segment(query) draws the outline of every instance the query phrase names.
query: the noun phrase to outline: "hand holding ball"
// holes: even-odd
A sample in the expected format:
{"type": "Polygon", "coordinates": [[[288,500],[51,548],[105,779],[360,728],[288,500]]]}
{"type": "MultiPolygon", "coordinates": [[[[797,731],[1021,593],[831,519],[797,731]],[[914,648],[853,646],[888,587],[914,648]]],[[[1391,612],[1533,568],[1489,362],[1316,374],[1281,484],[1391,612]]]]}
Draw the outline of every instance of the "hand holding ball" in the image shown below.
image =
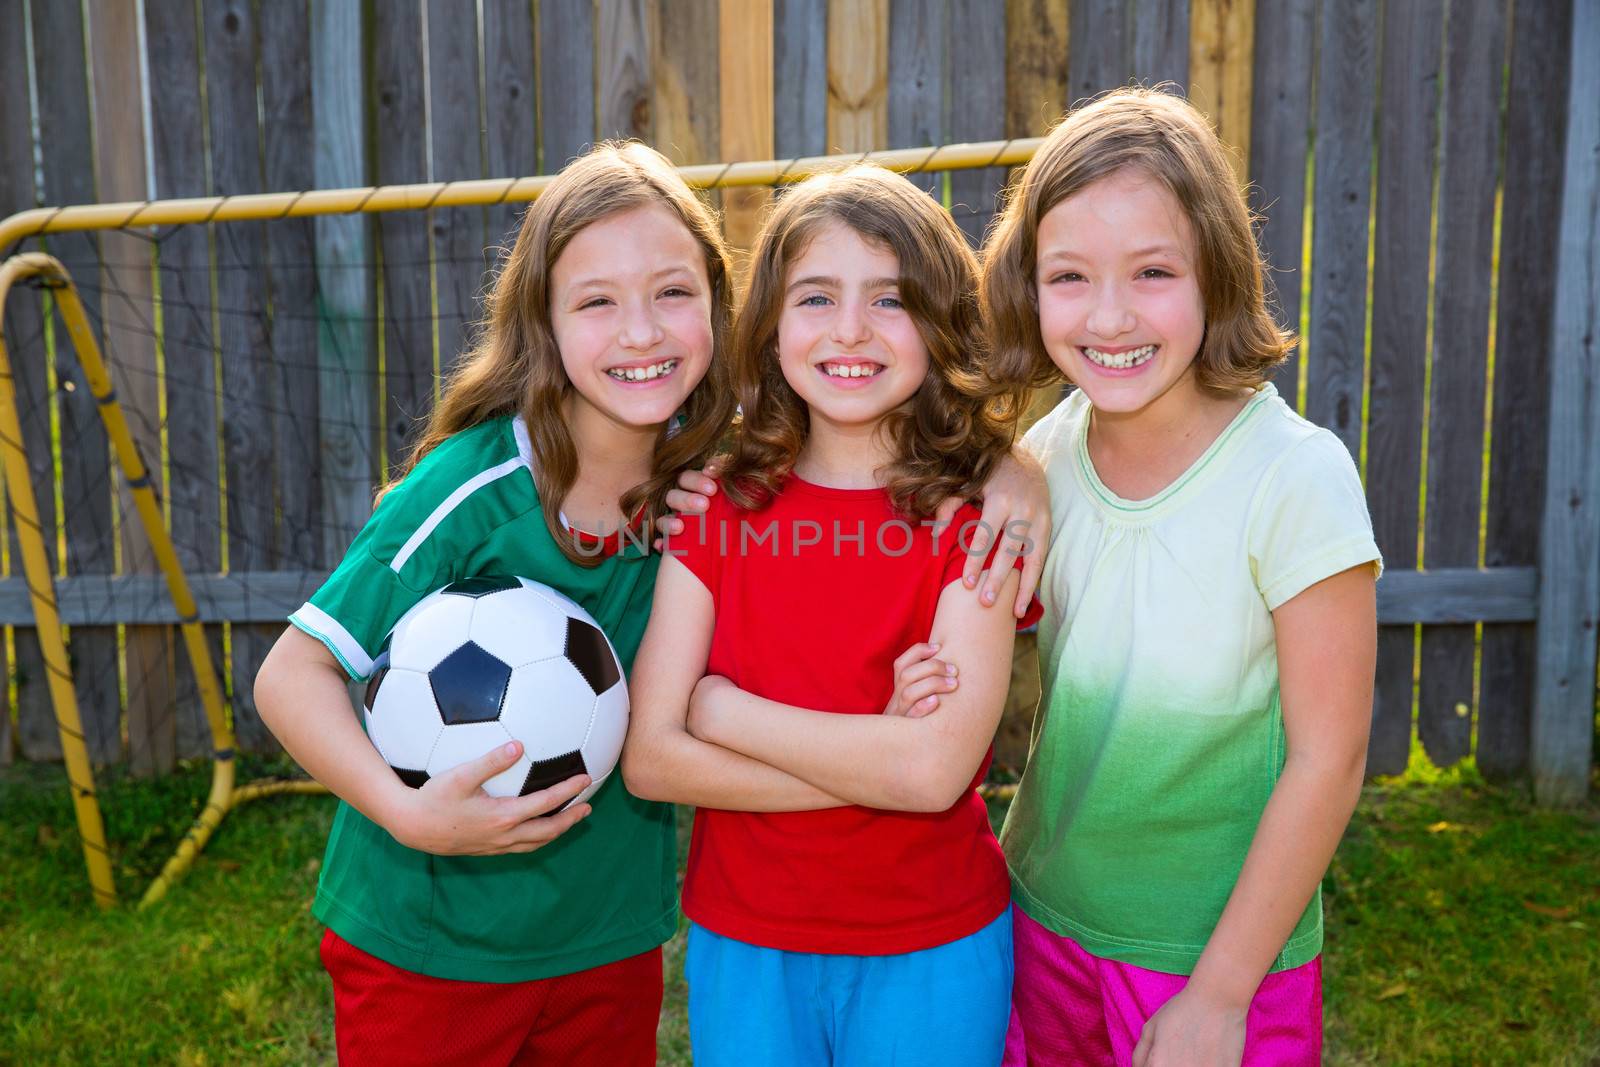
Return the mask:
{"type": "Polygon", "coordinates": [[[563,594],[526,578],[463,578],[423,598],[399,620],[366,690],[364,719],[369,739],[402,780],[413,787],[512,740],[522,741],[523,752],[514,765],[486,781],[484,789],[493,796],[523,796],[586,772],[593,782],[563,807],[587,800],[601,787],[619,759],[628,719],[627,689],[615,650],[589,614],[563,594]]]}

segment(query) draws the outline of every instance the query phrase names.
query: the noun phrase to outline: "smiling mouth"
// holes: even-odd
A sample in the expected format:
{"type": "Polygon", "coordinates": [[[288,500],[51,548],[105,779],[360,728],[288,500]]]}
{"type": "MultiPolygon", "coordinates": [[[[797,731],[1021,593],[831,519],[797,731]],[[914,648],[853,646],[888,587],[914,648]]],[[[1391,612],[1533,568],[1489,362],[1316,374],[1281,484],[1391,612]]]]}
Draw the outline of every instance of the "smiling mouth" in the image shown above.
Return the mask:
{"type": "Polygon", "coordinates": [[[1128,369],[1142,365],[1152,359],[1159,346],[1153,344],[1117,353],[1110,353],[1080,345],[1080,350],[1090,362],[1107,369],[1128,369]]]}
{"type": "Polygon", "coordinates": [[[872,363],[841,364],[837,363],[824,363],[819,366],[825,375],[832,377],[845,378],[872,377],[884,368],[880,365],[872,363]]]}
{"type": "Polygon", "coordinates": [[[605,371],[607,375],[618,382],[641,382],[655,379],[669,375],[680,365],[682,359],[672,358],[648,366],[628,368],[616,368],[605,371]]]}

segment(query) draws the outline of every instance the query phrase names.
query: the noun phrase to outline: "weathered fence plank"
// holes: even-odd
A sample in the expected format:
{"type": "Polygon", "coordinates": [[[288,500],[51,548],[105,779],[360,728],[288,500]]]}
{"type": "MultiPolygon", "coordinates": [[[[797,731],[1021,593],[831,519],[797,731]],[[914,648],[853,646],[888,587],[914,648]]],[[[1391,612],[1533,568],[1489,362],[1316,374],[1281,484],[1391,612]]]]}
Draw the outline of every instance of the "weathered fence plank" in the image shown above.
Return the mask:
{"type": "Polygon", "coordinates": [[[1376,80],[1376,0],[1352,0],[1348,5],[1323,4],[1317,62],[1318,85],[1329,88],[1317,94],[1312,310],[1308,344],[1301,348],[1309,377],[1307,416],[1337,434],[1354,456],[1359,456],[1362,404],[1373,111],[1376,80]]]}
{"type": "Polygon", "coordinates": [[[889,0],[829,0],[827,24],[828,46],[828,123],[830,151],[863,152],[887,146],[888,54],[889,0]]]}
{"type": "MultiPolygon", "coordinates": [[[[316,351],[319,401],[318,466],[320,470],[323,520],[322,559],[340,559],[370,512],[373,487],[380,476],[375,336],[369,318],[373,304],[371,218],[359,215],[330,215],[314,220],[318,328],[316,351]]],[[[312,6],[311,59],[315,184],[326,189],[368,185],[363,114],[365,38],[359,0],[326,0],[312,6]]]]}
{"type": "MultiPolygon", "coordinates": [[[[449,181],[484,177],[480,136],[479,49],[477,21],[454,0],[429,0],[427,10],[428,87],[431,164],[430,181],[449,181]]],[[[467,349],[483,282],[483,252],[485,245],[485,215],[482,207],[436,208],[428,212],[434,273],[434,325],[440,373],[447,374],[467,349]]]]}
{"type": "Polygon", "coordinates": [[[1130,6],[1117,0],[1069,0],[1070,25],[1068,74],[1070,81],[1070,103],[1075,106],[1104,91],[1127,84],[1132,76],[1130,6]]]}
{"type": "MultiPolygon", "coordinates": [[[[889,19],[887,114],[887,148],[934,146],[946,143],[946,86],[951,74],[949,48],[950,13],[945,4],[903,0],[890,6],[889,19]]],[[[909,174],[911,181],[941,200],[946,175],[941,173],[909,174]]]]}
{"type": "MultiPolygon", "coordinates": [[[[1285,0],[1259,5],[1256,12],[1249,170],[1252,209],[1262,217],[1258,238],[1268,266],[1268,293],[1278,324],[1296,334],[1302,332],[1301,300],[1304,217],[1314,61],[1314,0],[1285,0]]],[[[1301,362],[1299,349],[1276,371],[1273,381],[1291,407],[1297,406],[1301,362]]]]}
{"type": "MultiPolygon", "coordinates": [[[[1535,566],[1538,560],[1545,481],[1545,430],[1549,407],[1549,379],[1553,301],[1550,265],[1556,262],[1561,188],[1551,175],[1552,163],[1564,155],[1565,114],[1551,102],[1566,99],[1571,5],[1523,3],[1513,6],[1498,299],[1485,556],[1487,566],[1535,566]]],[[[1534,626],[1485,624],[1483,628],[1476,753],[1478,769],[1487,778],[1501,782],[1527,772],[1534,667],[1537,657],[1534,626]]]]}
{"type": "MultiPolygon", "coordinates": [[[[716,161],[720,156],[720,5],[717,0],[679,0],[654,21],[657,39],[651,67],[651,92],[655,146],[679,165],[716,161]]],[[[759,9],[770,5],[750,3],[746,17],[760,21],[759,9]]],[[[766,51],[770,53],[770,13],[767,17],[766,51]]]]}
{"type": "Polygon", "coordinates": [[[1255,49],[1256,0],[1192,0],[1190,7],[1189,99],[1209,114],[1222,140],[1232,150],[1236,172],[1244,180],[1251,155],[1252,78],[1255,49]]]}
{"type": "MultiPolygon", "coordinates": [[[[385,475],[407,454],[414,424],[425,417],[433,402],[435,365],[430,308],[431,292],[427,222],[415,213],[380,214],[377,224],[381,261],[383,391],[386,399],[384,445],[385,475]]],[[[425,99],[423,29],[418,4],[377,4],[374,9],[373,81],[376,95],[375,181],[380,184],[426,182],[428,155],[424,117],[425,99]]]]}
{"type": "MultiPolygon", "coordinates": [[[[0,309],[7,351],[31,474],[28,488],[35,496],[49,556],[54,567],[54,492],[40,493],[41,488],[53,489],[54,478],[49,436],[49,390],[46,384],[47,356],[40,294],[18,286],[0,309]]],[[[0,97],[9,102],[0,112],[0,216],[34,207],[37,203],[33,170],[32,97],[28,75],[26,36],[18,31],[0,37],[0,97]]],[[[0,766],[12,762],[14,747],[10,684],[0,694],[0,766]]],[[[22,570],[8,496],[3,495],[5,481],[0,476],[0,531],[11,539],[6,572],[22,570]]],[[[0,21],[19,29],[25,24],[23,0],[0,0],[0,21]]],[[[18,628],[13,638],[19,646],[25,641],[32,643],[27,671],[41,670],[35,632],[18,628]]],[[[12,672],[6,648],[0,646],[0,678],[10,679],[12,672]]]]}
{"type": "MultiPolygon", "coordinates": [[[[268,336],[273,374],[267,393],[273,430],[273,483],[277,504],[277,517],[270,561],[277,568],[313,569],[324,564],[321,530],[324,525],[317,428],[321,420],[317,358],[315,227],[310,219],[276,221],[266,227],[267,281],[271,304],[268,336]]],[[[260,7],[260,95],[263,117],[262,145],[265,189],[308,188],[314,186],[316,140],[312,101],[309,5],[264,3],[260,7]]],[[[280,620],[271,620],[258,629],[267,648],[285,628],[280,620]]],[[[277,749],[276,742],[260,746],[269,751],[277,749]]]]}
{"type": "MultiPolygon", "coordinates": [[[[1445,88],[1439,188],[1437,269],[1434,302],[1427,497],[1424,557],[1429,566],[1471,566],[1477,562],[1492,266],[1501,79],[1485,73],[1502,69],[1505,52],[1505,5],[1475,4],[1454,6],[1447,21],[1445,88]]],[[[1475,627],[1424,628],[1422,633],[1418,728],[1422,744],[1436,765],[1450,765],[1470,754],[1474,685],[1475,627]]]]}
{"type": "Polygon", "coordinates": [[[652,141],[653,121],[650,102],[652,78],[651,69],[651,9],[645,0],[600,0],[598,7],[597,53],[598,129],[602,138],[636,138],[652,141]]]}
{"type": "Polygon", "coordinates": [[[1129,60],[1133,77],[1141,83],[1153,87],[1167,82],[1180,93],[1185,91],[1189,82],[1190,53],[1191,45],[1189,0],[1139,0],[1132,6],[1129,60]]]}
{"type": "Polygon", "coordinates": [[[540,171],[554,174],[595,140],[596,127],[594,6],[592,0],[541,0],[537,8],[539,24],[538,47],[540,171]]]}
{"type": "MultiPolygon", "coordinates": [[[[1416,565],[1427,334],[1425,308],[1428,300],[1430,222],[1437,150],[1436,135],[1444,0],[1420,0],[1416,3],[1387,5],[1383,25],[1383,82],[1374,240],[1371,373],[1367,494],[1376,537],[1391,576],[1406,577],[1416,565]]],[[[1387,627],[1380,631],[1373,720],[1368,757],[1369,774],[1394,774],[1403,771],[1408,760],[1412,729],[1415,628],[1387,627]]]]}
{"type": "MultiPolygon", "coordinates": [[[[1377,585],[1378,619],[1384,625],[1473,621],[1522,622],[1534,620],[1538,605],[1538,571],[1533,566],[1495,569],[1453,568],[1434,571],[1405,570],[1385,573],[1377,585]]],[[[296,608],[327,578],[325,569],[191,574],[190,581],[202,621],[277,622],[296,608]]],[[[154,575],[97,576],[59,578],[58,597],[62,621],[69,625],[159,624],[178,621],[163,577],[154,575]]],[[[0,626],[32,619],[27,587],[21,577],[0,578],[0,626]]]]}
{"type": "Polygon", "coordinates": [[[1006,0],[1006,53],[1005,76],[1006,104],[1004,133],[1007,138],[1042,136],[1058,121],[1068,106],[1068,0],[1006,0]]]}
{"type": "Polygon", "coordinates": [[[1600,387],[1600,273],[1593,268],[1600,259],[1600,92],[1600,4],[1577,3],[1573,15],[1558,258],[1554,276],[1556,286],[1546,487],[1540,566],[1539,651],[1530,758],[1536,798],[1546,804],[1576,804],[1587,795],[1591,755],[1596,667],[1596,626],[1600,619],[1600,387]]]}
{"type": "MultiPolygon", "coordinates": [[[[718,11],[719,134],[723,160],[770,158],[774,152],[774,104],[773,8],[771,0],[722,0],[718,11]]],[[[772,197],[768,189],[726,189],[723,199],[725,236],[734,252],[737,276],[742,280],[747,262],[745,255],[753,243],[763,210],[772,197]]]]}
{"type": "MultiPolygon", "coordinates": [[[[775,83],[785,88],[773,97],[774,154],[785,159],[826,153],[828,136],[827,0],[773,0],[772,54],[775,83]]],[[[725,11],[733,0],[722,0],[725,11]]]]}
{"type": "MultiPolygon", "coordinates": [[[[1004,6],[984,0],[957,0],[951,10],[946,139],[954,142],[992,140],[1006,122],[1006,12],[1004,6]]],[[[975,248],[979,245],[998,208],[997,199],[1005,183],[1005,168],[984,168],[949,172],[949,208],[975,248]]]]}
{"type": "MultiPolygon", "coordinates": [[[[534,55],[535,39],[531,5],[524,0],[484,0],[483,23],[485,142],[485,176],[506,177],[538,173],[538,122],[534,55]]],[[[523,206],[507,204],[488,207],[486,266],[496,269],[503,249],[510,251],[523,206]]]]}
{"type": "MultiPolygon", "coordinates": [[[[154,352],[152,248],[142,235],[109,232],[101,238],[105,264],[101,279],[109,294],[104,306],[106,347],[133,438],[148,466],[157,493],[161,491],[158,370],[154,352]]],[[[105,5],[96,8],[94,32],[90,33],[95,127],[95,168],[98,195],[107,201],[142,200],[149,196],[139,54],[127,44],[138,39],[135,6],[105,5]]],[[[129,762],[134,774],[163,773],[175,763],[171,628],[128,627],[124,632],[129,762]]],[[[114,657],[97,667],[75,664],[76,669],[92,671],[105,690],[94,695],[91,708],[82,709],[92,754],[118,751],[114,727],[119,686],[114,657]],[[109,726],[111,737],[99,733],[109,726]]],[[[155,570],[152,548],[138,520],[126,487],[117,495],[123,570],[138,572],[155,570]]],[[[74,568],[70,563],[72,536],[69,532],[69,570],[109,574],[112,537],[96,538],[74,568]]],[[[107,485],[89,482],[89,491],[103,495],[107,485]]],[[[105,470],[105,451],[100,452],[93,469],[105,470]]],[[[87,418],[98,418],[98,412],[85,411],[87,418]]]]}
{"type": "MultiPolygon", "coordinates": [[[[31,10],[35,56],[60,56],[50,90],[37,99],[43,185],[38,190],[41,204],[86,203],[96,200],[84,31],[81,6],[72,4],[43,4],[31,10]]],[[[112,570],[111,489],[108,480],[106,439],[80,366],[67,343],[58,346],[55,362],[58,381],[62,510],[58,522],[66,528],[68,561],[72,568],[112,570]]],[[[61,759],[61,749],[36,633],[20,627],[16,634],[17,667],[18,741],[24,759],[61,759]]],[[[82,719],[116,725],[120,714],[116,692],[116,631],[79,630],[71,634],[75,689],[82,719]]],[[[103,340],[99,243],[91,234],[69,233],[51,236],[44,246],[62,262],[77,283],[87,316],[103,340]]],[[[63,326],[53,326],[56,341],[67,342],[63,326]]],[[[36,491],[43,508],[43,482],[36,491]]]]}
{"type": "MultiPolygon", "coordinates": [[[[1068,6],[1066,0],[1008,0],[1006,7],[1005,137],[1014,138],[1044,135],[1063,116],[1068,104],[1068,6]]],[[[1022,420],[1023,431],[1051,410],[1062,397],[1062,388],[1052,387],[1034,390],[1022,420]]],[[[1012,740],[1012,750],[1020,749],[1025,755],[1028,733],[1023,733],[1012,740]]],[[[1017,641],[1026,648],[1037,640],[1033,634],[1020,634],[1017,641]]],[[[1035,669],[1033,700],[1037,701],[1037,673],[1035,669]]],[[[1020,179],[1020,167],[1010,176],[1013,182],[1020,179]]]]}
{"type": "MultiPolygon", "coordinates": [[[[277,519],[274,495],[274,445],[277,366],[270,335],[268,289],[262,283],[268,256],[267,223],[232,222],[213,225],[221,382],[227,564],[229,569],[264,570],[274,565],[277,519]]],[[[263,173],[256,73],[261,41],[253,5],[246,0],[209,0],[202,6],[213,191],[225,196],[262,191],[263,173]]],[[[277,746],[255,709],[254,679],[280,628],[236,623],[230,627],[233,725],[237,746],[247,751],[271,751],[277,746]]]]}
{"type": "MultiPolygon", "coordinates": [[[[186,572],[209,573],[222,567],[220,471],[217,420],[219,398],[211,313],[214,307],[208,234],[203,226],[188,225],[164,234],[159,248],[162,345],[167,404],[170,528],[177,556],[186,572]]],[[[144,4],[152,121],[151,140],[157,198],[209,196],[201,83],[200,37],[193,0],[149,0],[144,4]]],[[[211,751],[212,745],[192,664],[184,652],[175,664],[176,740],[178,758],[191,758],[211,751]]],[[[222,626],[206,628],[215,670],[224,668],[222,626]]]]}

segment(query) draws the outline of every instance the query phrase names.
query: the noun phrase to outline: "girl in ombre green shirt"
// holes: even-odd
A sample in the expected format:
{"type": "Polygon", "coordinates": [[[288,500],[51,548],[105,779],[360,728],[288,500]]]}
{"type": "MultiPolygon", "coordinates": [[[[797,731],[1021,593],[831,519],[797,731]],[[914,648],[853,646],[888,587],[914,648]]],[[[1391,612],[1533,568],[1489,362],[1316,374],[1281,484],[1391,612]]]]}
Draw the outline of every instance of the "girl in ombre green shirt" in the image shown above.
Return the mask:
{"type": "Polygon", "coordinates": [[[1340,440],[1295,415],[1264,379],[1294,344],[1269,317],[1248,211],[1225,152],[1203,115],[1167,93],[1124,89],[1070,114],[1041,145],[989,243],[983,290],[997,344],[991,373],[1002,382],[1042,385],[1063,375],[1079,389],[1030,432],[1026,443],[1047,469],[1054,525],[1041,586],[1043,697],[1026,770],[1002,834],[1015,897],[1015,986],[1006,1064],[1237,1067],[1241,1064],[1308,1065],[1321,1061],[1320,882],[1360,791],[1370,716],[1376,643],[1375,578],[1380,563],[1355,466],[1340,440]]]}

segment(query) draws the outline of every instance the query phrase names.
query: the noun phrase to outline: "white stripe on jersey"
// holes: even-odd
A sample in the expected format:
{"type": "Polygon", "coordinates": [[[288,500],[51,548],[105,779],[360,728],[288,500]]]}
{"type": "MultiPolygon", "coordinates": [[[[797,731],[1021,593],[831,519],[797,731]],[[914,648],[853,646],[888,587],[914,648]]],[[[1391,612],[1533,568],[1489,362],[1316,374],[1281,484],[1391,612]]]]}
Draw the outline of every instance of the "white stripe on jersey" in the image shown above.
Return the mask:
{"type": "Polygon", "coordinates": [[[520,457],[531,473],[533,469],[533,461],[531,441],[523,416],[519,414],[512,419],[513,433],[520,457]]]}
{"type": "Polygon", "coordinates": [[[308,601],[289,617],[289,621],[299,628],[329,644],[348,672],[358,679],[365,679],[371,675],[375,666],[374,660],[336,619],[308,601]]]}
{"type": "Polygon", "coordinates": [[[481,472],[462,484],[439,505],[417,529],[401,548],[389,566],[398,575],[406,563],[444,519],[476,490],[500,478],[526,468],[520,455],[481,472]]]}

